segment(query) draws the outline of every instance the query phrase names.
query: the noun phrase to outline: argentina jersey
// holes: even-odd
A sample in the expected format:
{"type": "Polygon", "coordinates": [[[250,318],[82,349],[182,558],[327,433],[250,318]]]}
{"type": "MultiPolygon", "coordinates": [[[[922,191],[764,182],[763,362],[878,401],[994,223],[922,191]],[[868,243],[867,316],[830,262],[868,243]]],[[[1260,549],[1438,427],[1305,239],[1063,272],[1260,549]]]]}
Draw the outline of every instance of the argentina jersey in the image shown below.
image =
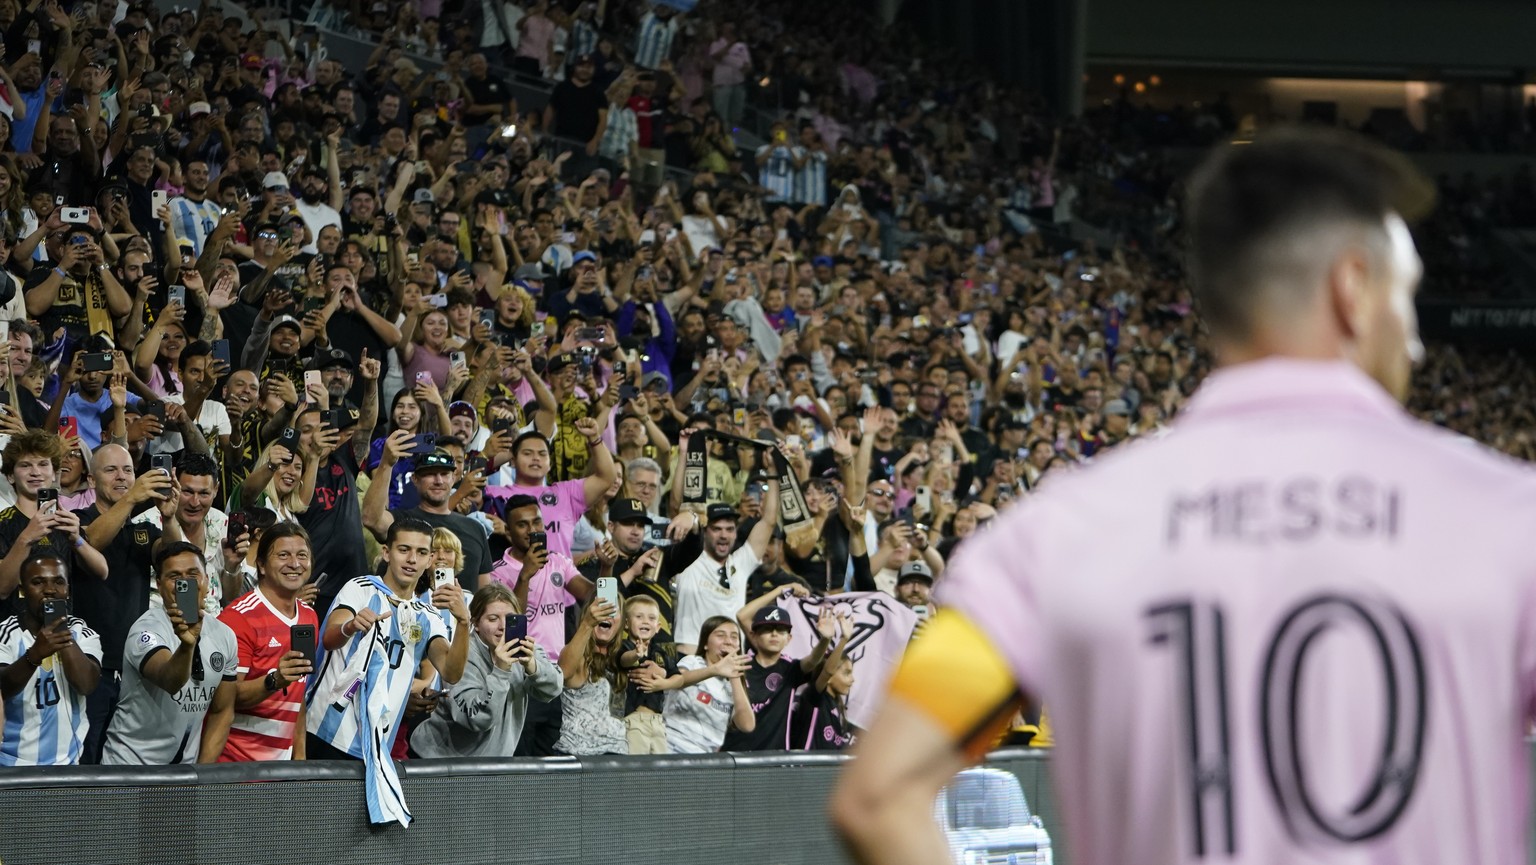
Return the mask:
{"type": "Polygon", "coordinates": [[[796,175],[792,150],[787,145],[765,145],[757,151],[760,163],[759,184],[770,191],[767,200],[772,201],[790,200],[794,193],[796,175]]]}
{"type": "Polygon", "coordinates": [[[340,649],[326,652],[314,687],[308,691],[307,730],[336,748],[360,760],[371,737],[392,737],[403,716],[412,682],[433,638],[448,639],[448,633],[436,609],[415,599],[402,601],[394,597],[377,576],[361,576],[344,584],[331,610],[343,608],[356,612],[365,609],[388,615],[366,632],[354,635],[340,649]]]}
{"type": "MultiPolygon", "coordinates": [[[[55,655],[48,658],[36,669],[21,691],[5,700],[3,738],[0,742],[0,766],[72,765],[78,763],[87,732],[86,695],[76,690],[65,674],[59,657],[55,655]]],[[[21,625],[19,618],[13,616],[0,623],[0,665],[28,663],[21,658],[37,639],[21,625]]],[[[81,619],[70,617],[69,627],[80,650],[99,664],[102,656],[100,636],[81,619]]]]}
{"type": "Polygon", "coordinates": [[[827,188],[828,184],[827,163],[828,156],[825,150],[804,150],[797,148],[797,153],[803,153],[805,163],[796,171],[795,178],[794,201],[798,203],[825,207],[827,203],[827,188]]]}

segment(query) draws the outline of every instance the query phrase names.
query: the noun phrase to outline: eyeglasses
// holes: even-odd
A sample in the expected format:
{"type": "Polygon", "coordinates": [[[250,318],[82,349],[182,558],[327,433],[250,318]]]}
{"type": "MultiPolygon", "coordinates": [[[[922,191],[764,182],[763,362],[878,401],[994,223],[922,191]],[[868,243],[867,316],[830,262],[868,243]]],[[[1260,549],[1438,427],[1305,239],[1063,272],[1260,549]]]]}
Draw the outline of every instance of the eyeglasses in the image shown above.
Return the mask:
{"type": "Polygon", "coordinates": [[[257,239],[277,239],[279,235],[275,232],[267,231],[261,231],[256,234],[257,239]]]}
{"type": "Polygon", "coordinates": [[[720,566],[717,570],[718,581],[720,588],[727,590],[731,589],[729,582],[727,570],[727,566],[720,566]]]}
{"type": "Polygon", "coordinates": [[[890,491],[876,490],[867,490],[867,495],[883,498],[894,498],[894,493],[890,491]]]}

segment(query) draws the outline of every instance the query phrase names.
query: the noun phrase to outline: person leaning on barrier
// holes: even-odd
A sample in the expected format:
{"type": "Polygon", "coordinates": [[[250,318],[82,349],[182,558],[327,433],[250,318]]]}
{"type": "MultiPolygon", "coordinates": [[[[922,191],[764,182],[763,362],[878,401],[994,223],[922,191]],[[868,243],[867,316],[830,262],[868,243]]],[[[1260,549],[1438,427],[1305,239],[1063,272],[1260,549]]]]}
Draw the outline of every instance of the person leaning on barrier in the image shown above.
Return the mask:
{"type": "Polygon", "coordinates": [[[159,603],[153,602],[131,629],[123,652],[124,666],[120,702],[108,728],[102,758],[103,765],[163,765],[215,761],[223,748],[233,711],[238,652],[234,634],[225,623],[207,616],[203,608],[210,581],[201,551],[190,543],[181,541],[160,545],[154,556],[159,603]],[[186,612],[178,608],[176,586],[186,580],[195,584],[199,620],[188,624],[186,612]]]}
{"type": "Polygon", "coordinates": [[[469,605],[474,629],[463,677],[452,686],[446,699],[438,699],[436,712],[412,734],[411,745],[420,757],[507,757],[515,754],[531,697],[548,704],[560,695],[564,677],[546,653],[529,637],[506,640],[507,620],[518,612],[516,599],[507,587],[494,583],[478,589],[469,605]]]}

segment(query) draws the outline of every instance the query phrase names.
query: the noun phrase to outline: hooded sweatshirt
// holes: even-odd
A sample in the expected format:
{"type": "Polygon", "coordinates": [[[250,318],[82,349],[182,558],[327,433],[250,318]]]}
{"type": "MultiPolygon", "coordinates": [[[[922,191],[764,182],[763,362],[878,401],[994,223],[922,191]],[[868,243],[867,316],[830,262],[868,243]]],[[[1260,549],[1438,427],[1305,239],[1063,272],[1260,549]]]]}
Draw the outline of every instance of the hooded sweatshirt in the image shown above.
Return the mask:
{"type": "Polygon", "coordinates": [[[491,648],[477,636],[472,636],[465,670],[460,680],[452,686],[447,699],[440,700],[434,714],[414,730],[410,742],[418,754],[425,758],[460,757],[511,757],[525,725],[529,696],[548,703],[562,693],[564,677],[542,648],[536,647],[536,673],[528,677],[521,663],[515,663],[509,672],[495,667],[491,648]]]}

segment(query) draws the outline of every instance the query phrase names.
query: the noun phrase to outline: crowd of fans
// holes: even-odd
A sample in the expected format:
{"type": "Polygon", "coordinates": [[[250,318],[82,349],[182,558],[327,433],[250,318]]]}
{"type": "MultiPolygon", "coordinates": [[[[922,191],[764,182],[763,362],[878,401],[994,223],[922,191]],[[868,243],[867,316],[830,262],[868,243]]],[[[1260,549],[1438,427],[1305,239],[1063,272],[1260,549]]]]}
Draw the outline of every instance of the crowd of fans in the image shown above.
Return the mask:
{"type": "MultiPolygon", "coordinates": [[[[854,739],[855,623],[837,595],[884,592],[922,621],[955,548],[1044,480],[1140,436],[1161,434],[1211,363],[1168,242],[1178,226],[1170,174],[1110,112],[1056,127],[1039,104],[903,37],[862,41],[829,24],[856,13],[787,2],[686,12],[634,3],[317,6],[311,22],[380,39],[367,69],[346,69],[320,52],[315,30],[225,7],[159,14],[150,6],[43,2],[9,10],[0,88],[0,250],[6,347],[0,593],[17,598],[0,631],[1,765],[356,758],[388,777],[393,757],[646,753],[842,747],[854,739]],[[1147,240],[1108,248],[1069,240],[1057,227],[1077,205],[1147,240]],[[548,107],[521,111],[498,67],[557,80],[548,107]],[[744,152],[732,130],[758,108],[775,113],[761,147],[744,152]],[[790,657],[792,606],[813,608],[806,651],[790,657]],[[422,73],[410,55],[443,60],[441,72],[422,73]]],[[[1411,407],[1437,422],[1531,459],[1531,371],[1523,361],[1436,348],[1411,407]]]]}

